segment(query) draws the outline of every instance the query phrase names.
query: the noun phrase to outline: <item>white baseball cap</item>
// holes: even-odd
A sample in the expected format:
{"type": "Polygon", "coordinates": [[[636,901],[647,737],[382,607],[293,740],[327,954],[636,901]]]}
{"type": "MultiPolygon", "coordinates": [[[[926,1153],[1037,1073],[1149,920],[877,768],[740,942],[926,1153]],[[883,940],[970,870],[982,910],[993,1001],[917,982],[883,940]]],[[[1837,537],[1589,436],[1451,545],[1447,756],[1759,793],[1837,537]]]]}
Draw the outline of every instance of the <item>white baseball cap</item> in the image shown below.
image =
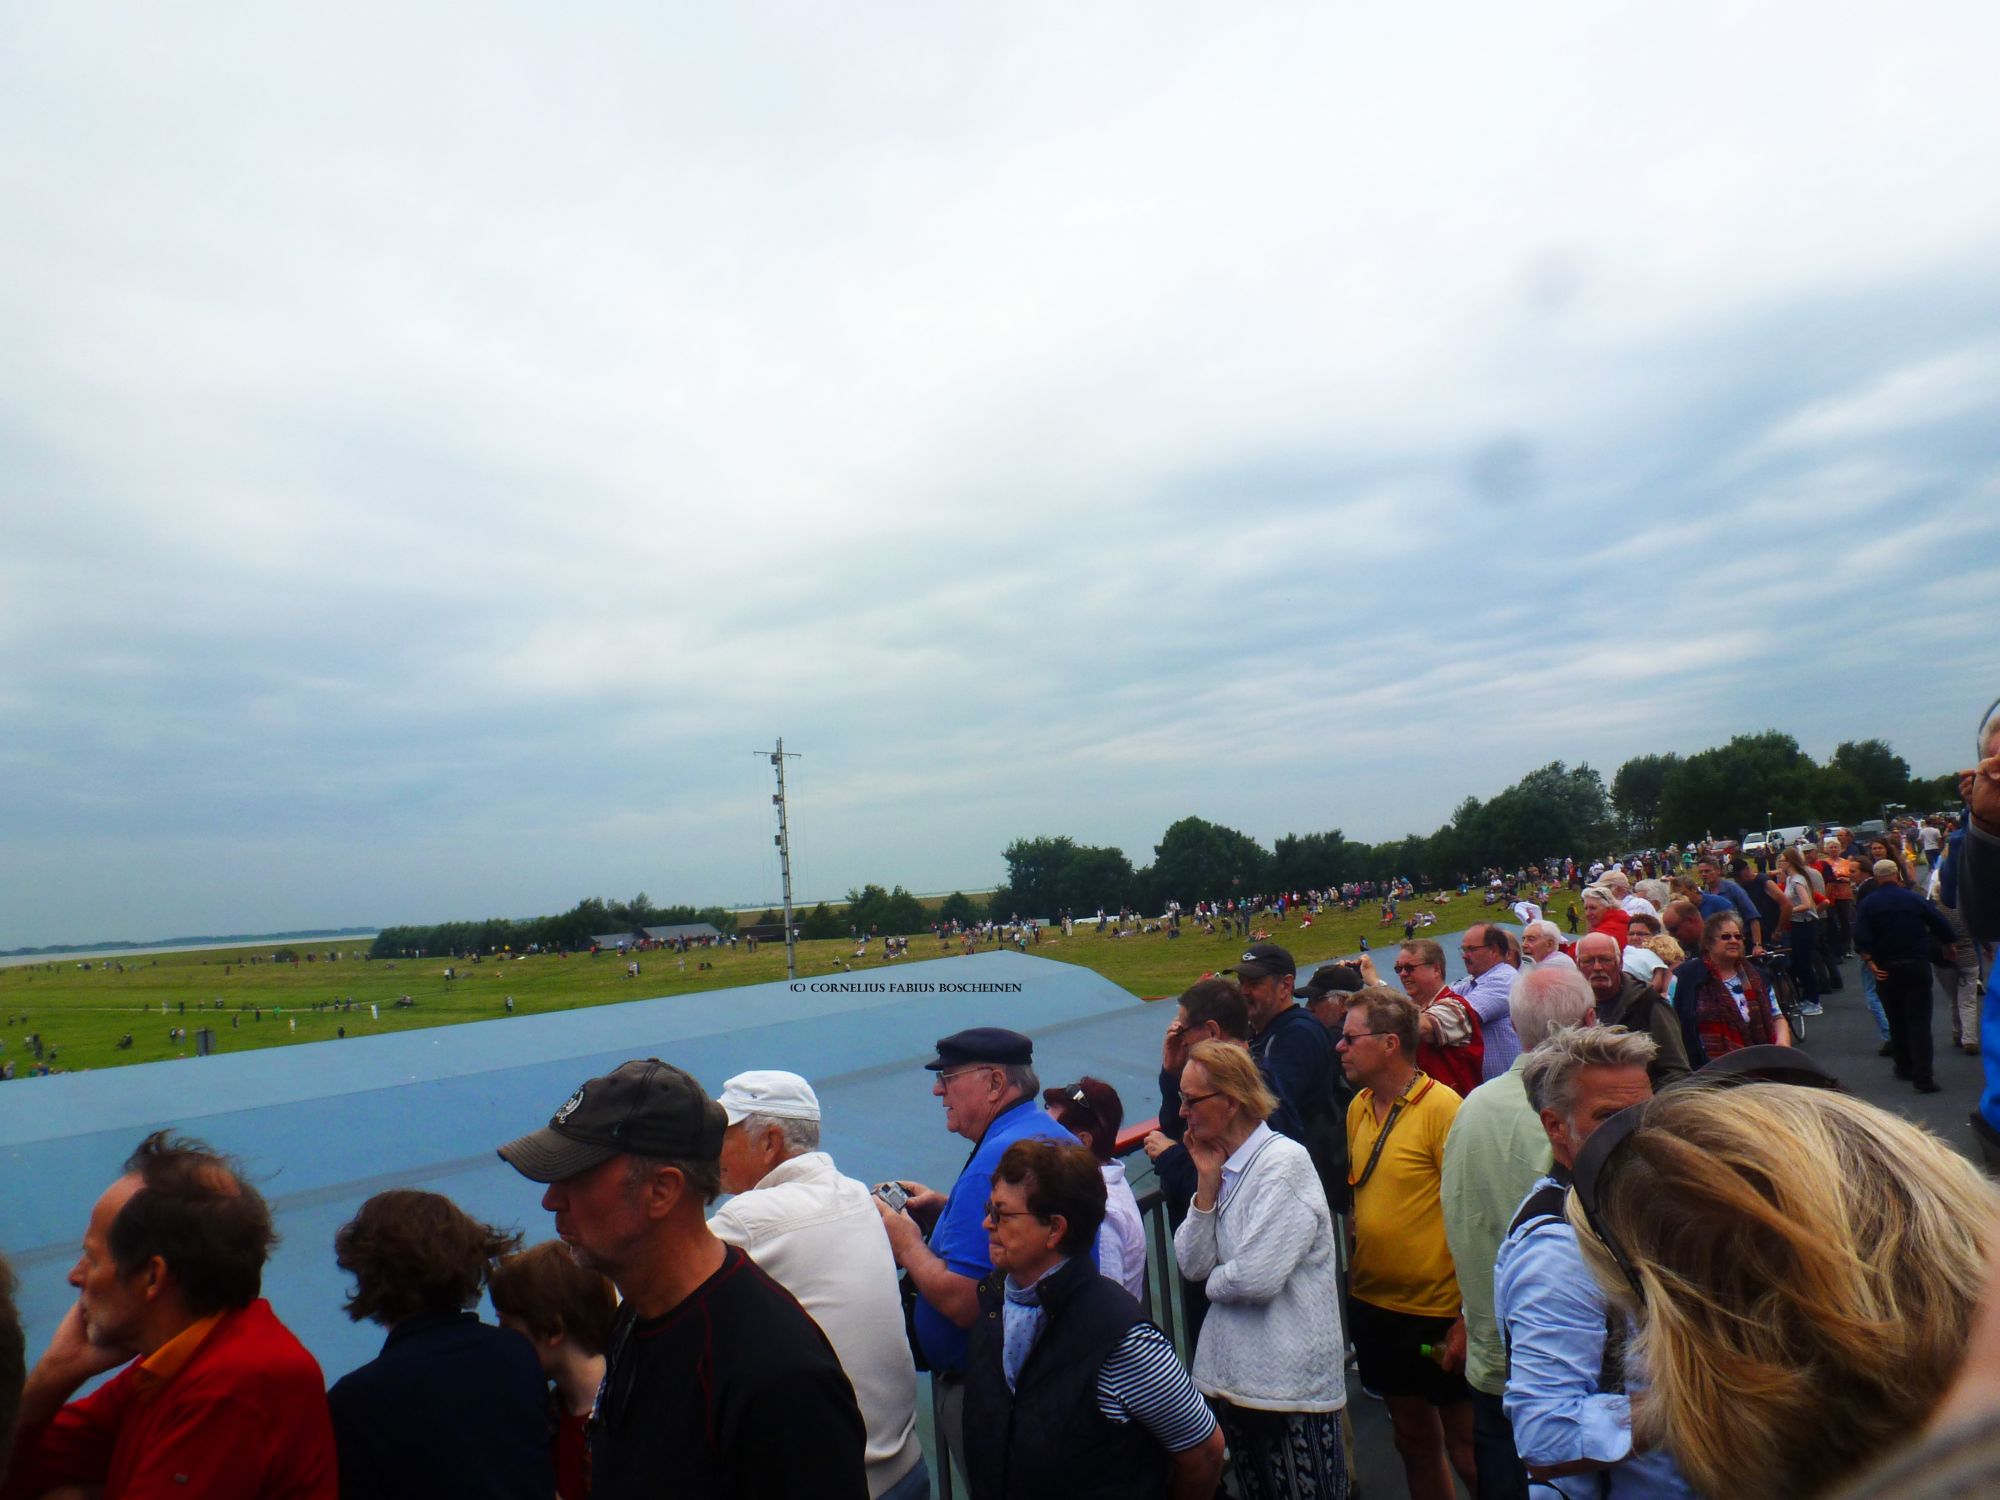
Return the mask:
{"type": "Polygon", "coordinates": [[[717,1101],[722,1107],[731,1126],[754,1114],[775,1118],[821,1121],[821,1110],[816,1095],[807,1080],[794,1073],[772,1070],[758,1070],[739,1074],[727,1080],[717,1101]]]}

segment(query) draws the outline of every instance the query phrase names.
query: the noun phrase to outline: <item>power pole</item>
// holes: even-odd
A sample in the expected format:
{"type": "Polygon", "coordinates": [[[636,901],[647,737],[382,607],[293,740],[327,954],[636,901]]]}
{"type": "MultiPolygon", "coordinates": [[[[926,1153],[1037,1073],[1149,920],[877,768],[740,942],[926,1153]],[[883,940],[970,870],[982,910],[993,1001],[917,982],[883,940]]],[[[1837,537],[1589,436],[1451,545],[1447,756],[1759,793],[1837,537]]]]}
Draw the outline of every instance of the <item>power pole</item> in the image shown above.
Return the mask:
{"type": "Polygon", "coordinates": [[[772,800],[777,810],[778,828],[774,841],[780,854],[784,907],[784,921],[788,980],[796,980],[796,934],[794,922],[784,759],[801,757],[797,754],[784,752],[782,737],[778,737],[772,751],[758,751],[753,753],[768,756],[776,774],[777,791],[772,800]]]}

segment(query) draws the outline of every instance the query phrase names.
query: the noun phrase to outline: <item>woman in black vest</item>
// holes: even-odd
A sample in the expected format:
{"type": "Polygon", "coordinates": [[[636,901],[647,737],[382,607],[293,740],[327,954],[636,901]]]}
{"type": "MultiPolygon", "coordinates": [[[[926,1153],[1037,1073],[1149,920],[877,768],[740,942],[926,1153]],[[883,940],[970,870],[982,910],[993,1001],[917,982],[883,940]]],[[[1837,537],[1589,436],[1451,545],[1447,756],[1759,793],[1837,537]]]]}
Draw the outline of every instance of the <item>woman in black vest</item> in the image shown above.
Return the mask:
{"type": "Polygon", "coordinates": [[[1090,1252],[1105,1210],[1105,1188],[1096,1161],[1086,1149],[1071,1143],[1039,1139],[1019,1141],[1005,1152],[994,1175],[985,1221],[993,1270],[979,1285],[980,1315],[970,1331],[965,1418],[965,1467],[973,1500],[1045,1500],[1054,1493],[1072,1497],[1146,1497],[1214,1494],[1221,1471],[1224,1441],[1214,1419],[1167,1340],[1126,1290],[1098,1273],[1090,1252]]]}

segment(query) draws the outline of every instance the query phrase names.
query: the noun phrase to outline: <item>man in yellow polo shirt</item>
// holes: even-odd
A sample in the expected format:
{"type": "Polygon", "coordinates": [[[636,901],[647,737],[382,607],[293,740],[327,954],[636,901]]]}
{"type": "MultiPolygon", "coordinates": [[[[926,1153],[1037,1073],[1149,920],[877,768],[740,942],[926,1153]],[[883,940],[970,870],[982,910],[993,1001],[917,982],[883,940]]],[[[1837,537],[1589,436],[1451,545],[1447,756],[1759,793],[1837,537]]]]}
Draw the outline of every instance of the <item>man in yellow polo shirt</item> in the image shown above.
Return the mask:
{"type": "Polygon", "coordinates": [[[1412,1500],[1452,1500],[1454,1470],[1475,1490],[1470,1391],[1463,1378],[1465,1340],[1460,1294],[1445,1234],[1441,1189],[1444,1144],[1461,1102],[1456,1092],[1417,1069],[1418,1008],[1405,994],[1373,985],[1352,997],[1337,1044],[1345,1076],[1359,1089],[1347,1116],[1354,1241],[1348,1322],[1364,1387],[1386,1399],[1412,1500]]]}

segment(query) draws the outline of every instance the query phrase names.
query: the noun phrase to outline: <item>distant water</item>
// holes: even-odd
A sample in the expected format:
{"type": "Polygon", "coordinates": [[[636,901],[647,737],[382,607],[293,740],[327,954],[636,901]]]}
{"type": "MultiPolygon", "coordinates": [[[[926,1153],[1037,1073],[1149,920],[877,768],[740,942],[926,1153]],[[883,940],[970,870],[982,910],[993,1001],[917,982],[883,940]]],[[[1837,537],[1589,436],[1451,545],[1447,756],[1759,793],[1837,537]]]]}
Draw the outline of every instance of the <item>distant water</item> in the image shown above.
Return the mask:
{"type": "Polygon", "coordinates": [[[378,934],[372,932],[277,939],[270,938],[148,947],[69,951],[49,954],[0,956],[0,968],[50,964],[69,965],[83,961],[132,959],[154,955],[234,949],[275,951],[283,948],[342,949],[352,946],[371,945],[378,934]]]}

